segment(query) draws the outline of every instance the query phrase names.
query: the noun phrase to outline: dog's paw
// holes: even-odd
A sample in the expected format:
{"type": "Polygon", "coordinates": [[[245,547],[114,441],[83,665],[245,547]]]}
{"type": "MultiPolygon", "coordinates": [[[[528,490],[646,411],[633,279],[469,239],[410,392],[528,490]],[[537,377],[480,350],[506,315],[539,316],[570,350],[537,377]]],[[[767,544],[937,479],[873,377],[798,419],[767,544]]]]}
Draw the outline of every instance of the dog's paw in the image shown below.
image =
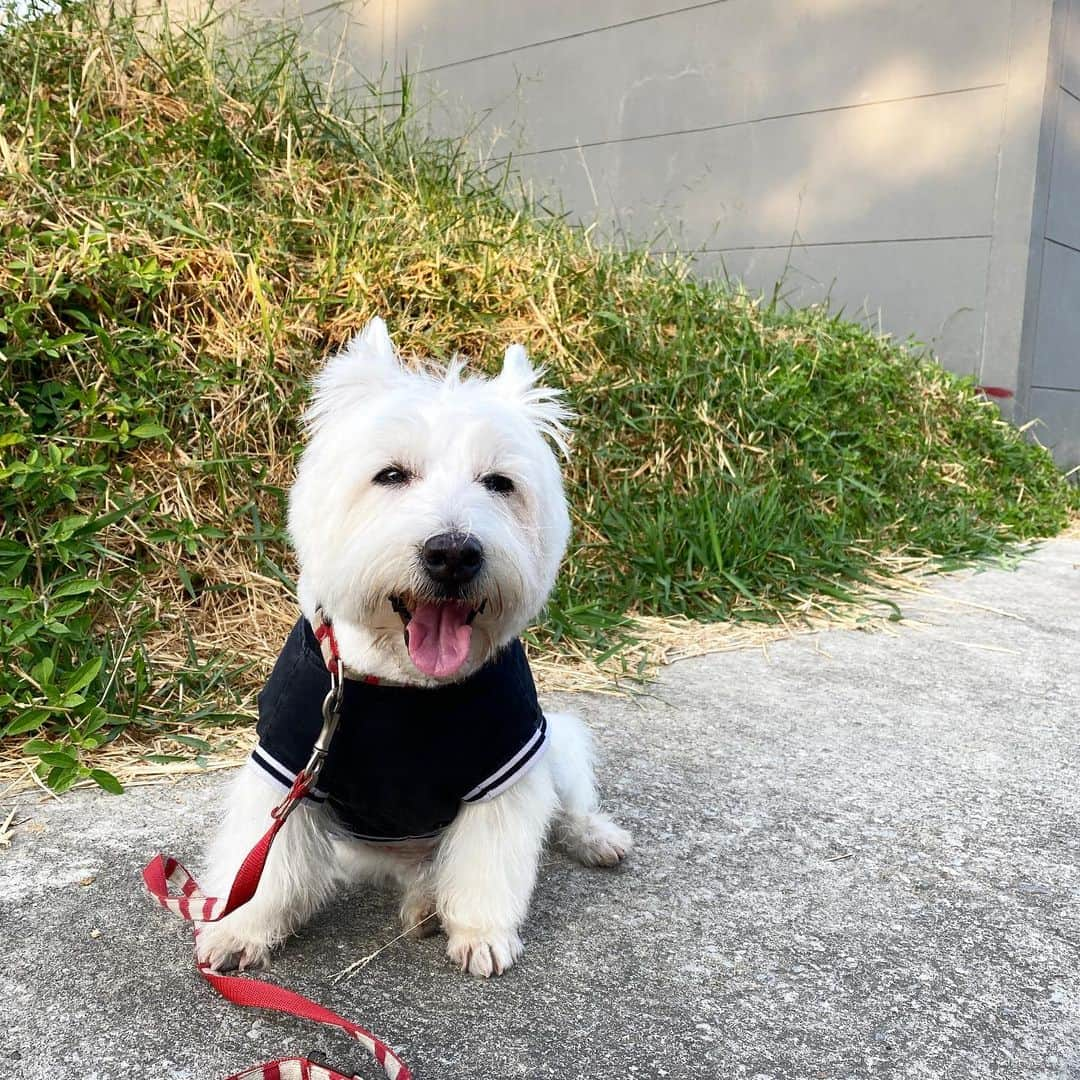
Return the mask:
{"type": "Polygon", "coordinates": [[[629,833],[601,813],[591,813],[573,817],[563,822],[561,833],[561,839],[566,850],[574,859],[587,866],[611,867],[621,862],[632,849],[633,843],[629,833]]]}
{"type": "Polygon", "coordinates": [[[446,956],[464,972],[483,978],[501,974],[510,968],[523,951],[523,944],[515,932],[497,932],[482,933],[477,931],[458,930],[450,932],[446,956]]]}
{"type": "Polygon", "coordinates": [[[270,947],[264,942],[246,939],[224,924],[208,924],[199,928],[196,940],[196,955],[198,963],[207,966],[212,972],[225,972],[234,970],[249,971],[267,970],[270,966],[270,947]]]}

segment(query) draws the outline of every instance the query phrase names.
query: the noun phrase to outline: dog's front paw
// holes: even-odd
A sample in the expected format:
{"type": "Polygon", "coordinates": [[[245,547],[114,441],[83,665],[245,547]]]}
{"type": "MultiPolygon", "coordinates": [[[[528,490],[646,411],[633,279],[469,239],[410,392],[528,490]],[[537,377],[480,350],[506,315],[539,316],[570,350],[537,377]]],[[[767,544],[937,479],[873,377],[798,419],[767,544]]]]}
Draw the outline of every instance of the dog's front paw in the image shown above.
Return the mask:
{"type": "Polygon", "coordinates": [[[515,932],[497,931],[484,933],[470,930],[450,930],[446,956],[463,971],[482,978],[501,974],[512,966],[523,950],[523,944],[515,932]]]}
{"type": "Polygon", "coordinates": [[[200,926],[196,939],[196,954],[199,965],[205,965],[213,972],[225,972],[239,969],[253,971],[269,969],[270,963],[270,948],[265,942],[248,939],[226,924],[219,923],[200,926]]]}

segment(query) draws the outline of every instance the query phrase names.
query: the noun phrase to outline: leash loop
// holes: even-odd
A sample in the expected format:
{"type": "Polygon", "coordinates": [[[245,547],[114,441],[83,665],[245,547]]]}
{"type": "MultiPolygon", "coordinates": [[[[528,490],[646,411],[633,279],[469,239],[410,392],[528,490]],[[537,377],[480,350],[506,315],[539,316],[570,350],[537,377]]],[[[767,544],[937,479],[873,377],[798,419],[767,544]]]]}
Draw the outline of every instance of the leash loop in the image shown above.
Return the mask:
{"type": "MultiPolygon", "coordinates": [[[[339,723],[344,695],[345,670],[328,620],[324,621],[319,608],[319,626],[330,645],[323,651],[332,684],[322,704],[323,725],[305,768],[299,772],[284,800],[271,810],[272,824],[242,863],[226,897],[206,897],[192,875],[177,860],[157,855],[142,871],[147,889],[161,906],[188,921],[199,923],[216,922],[248,902],[256,892],[272,843],[292,811],[316,785],[339,723]]],[[[207,963],[196,960],[197,972],[228,1001],[241,1005],[277,1011],[340,1029],[365,1046],[390,1080],[412,1080],[408,1067],[393,1050],[371,1032],[299,994],[261,980],[217,973],[207,963]]],[[[316,1060],[305,1058],[283,1058],[234,1073],[228,1080],[351,1080],[347,1076],[316,1060]]],[[[378,683],[374,677],[363,680],[378,683]]]]}

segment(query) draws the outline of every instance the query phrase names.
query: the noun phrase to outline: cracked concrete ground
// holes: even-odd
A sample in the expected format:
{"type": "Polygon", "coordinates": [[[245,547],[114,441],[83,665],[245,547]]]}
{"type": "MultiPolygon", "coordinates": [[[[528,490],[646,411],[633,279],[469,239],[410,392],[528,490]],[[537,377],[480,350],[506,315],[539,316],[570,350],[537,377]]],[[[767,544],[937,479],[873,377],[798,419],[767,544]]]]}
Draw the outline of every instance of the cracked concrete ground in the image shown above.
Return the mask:
{"type": "MultiPolygon", "coordinates": [[[[673,1077],[808,1080],[812,1078],[1080,1078],[1080,541],[1056,541],[1011,570],[993,569],[946,578],[908,607],[915,620],[891,634],[836,631],[676,664],[637,700],[584,695],[557,699],[585,714],[599,736],[605,803],[637,836],[631,862],[614,872],[588,871],[549,855],[524,934],[527,950],[518,967],[490,983],[466,978],[443,962],[441,938],[392,946],[350,983],[331,984],[330,976],[396,934],[393,899],[371,891],[348,897],[285,946],[273,977],[376,1030],[398,1049],[420,1080],[673,1077]]],[[[150,902],[140,887],[139,868],[158,849],[196,863],[226,778],[219,774],[132,791],[121,799],[81,792],[57,802],[22,795],[11,846],[0,854],[0,926],[5,956],[0,971],[0,1074],[22,1078],[210,1080],[267,1057],[308,1050],[368,1078],[377,1072],[356,1044],[323,1028],[227,1005],[199,980],[191,965],[190,931],[150,902]]]]}

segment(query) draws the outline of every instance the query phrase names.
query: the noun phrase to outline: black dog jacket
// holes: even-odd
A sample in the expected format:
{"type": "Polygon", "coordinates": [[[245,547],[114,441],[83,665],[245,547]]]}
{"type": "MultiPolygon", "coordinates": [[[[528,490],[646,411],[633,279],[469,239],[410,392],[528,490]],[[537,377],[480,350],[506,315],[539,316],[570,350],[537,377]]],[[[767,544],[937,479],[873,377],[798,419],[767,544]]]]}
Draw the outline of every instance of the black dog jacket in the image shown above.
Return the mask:
{"type": "MultiPolygon", "coordinates": [[[[516,639],[473,675],[460,682],[428,689],[346,681],[340,722],[316,788],[307,798],[330,806],[344,830],[360,839],[384,842],[434,836],[452,822],[462,803],[487,801],[503,791],[530,770],[546,749],[547,729],[523,646],[516,639]]],[[[285,791],[307,762],[322,725],[321,705],[330,688],[330,677],[309,622],[302,616],[294,627],[259,698],[258,743],[250,762],[285,791]]]]}

